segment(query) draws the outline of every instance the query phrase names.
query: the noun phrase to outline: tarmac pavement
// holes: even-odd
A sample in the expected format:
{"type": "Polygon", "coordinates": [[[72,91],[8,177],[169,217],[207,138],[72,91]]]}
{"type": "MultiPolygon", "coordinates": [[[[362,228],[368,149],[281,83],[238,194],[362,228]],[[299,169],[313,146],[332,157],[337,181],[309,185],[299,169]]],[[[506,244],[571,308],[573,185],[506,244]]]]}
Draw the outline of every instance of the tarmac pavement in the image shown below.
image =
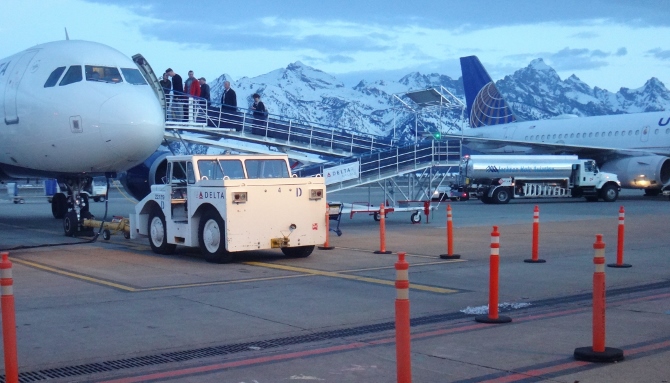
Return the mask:
{"type": "MultiPolygon", "coordinates": [[[[120,236],[87,244],[10,250],[14,271],[19,363],[22,381],[67,382],[142,382],[146,381],[259,383],[293,381],[342,382],[396,382],[394,325],[395,271],[398,250],[408,252],[412,330],[412,374],[414,382],[576,382],[670,382],[670,265],[667,254],[670,205],[666,199],[643,197],[631,191],[615,203],[588,203],[581,200],[515,201],[507,205],[485,205],[478,201],[452,203],[455,230],[454,249],[463,259],[449,262],[438,257],[446,252],[444,203],[430,215],[430,223],[411,225],[407,213],[392,213],[387,218],[387,256],[372,253],[379,248],[378,224],[365,214],[341,218],[342,237],[330,236],[334,250],[318,251],[303,259],[286,259],[277,251],[246,252],[230,265],[207,264],[196,249],[179,248],[176,255],[160,256],[152,253],[146,239],[129,241],[120,236]],[[604,234],[607,263],[615,262],[619,205],[626,207],[625,262],[634,266],[627,269],[607,268],[607,346],[624,349],[625,361],[612,364],[597,364],[574,361],[573,349],[591,345],[591,301],[594,234],[604,234]],[[500,302],[515,303],[522,308],[500,312],[513,318],[512,324],[479,324],[461,310],[487,306],[490,232],[494,224],[500,230],[500,302]],[[540,256],[547,264],[526,264],[522,260],[530,258],[532,215],[534,205],[540,205],[540,256]]],[[[50,205],[36,197],[21,205],[0,201],[0,249],[29,245],[84,241],[63,236],[60,222],[50,217],[50,205]]],[[[133,205],[119,194],[112,193],[109,215],[127,215],[133,205]]],[[[102,218],[104,203],[92,204],[92,213],[102,218]]],[[[342,200],[360,201],[362,197],[353,193],[342,200]]]]}

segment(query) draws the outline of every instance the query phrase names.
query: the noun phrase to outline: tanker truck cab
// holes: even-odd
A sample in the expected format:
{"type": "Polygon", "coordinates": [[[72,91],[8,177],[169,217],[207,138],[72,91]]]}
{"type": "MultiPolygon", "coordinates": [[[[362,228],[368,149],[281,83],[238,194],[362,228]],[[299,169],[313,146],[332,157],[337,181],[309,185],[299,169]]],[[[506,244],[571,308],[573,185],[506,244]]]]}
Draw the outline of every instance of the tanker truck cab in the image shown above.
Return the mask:
{"type": "Polygon", "coordinates": [[[615,174],[599,171],[595,161],[590,159],[579,159],[575,156],[549,155],[496,156],[492,155],[473,155],[464,159],[461,165],[461,172],[466,175],[465,184],[485,203],[507,203],[513,198],[542,198],[583,197],[590,201],[601,199],[607,202],[615,201],[621,188],[619,180],[615,174]]]}
{"type": "Polygon", "coordinates": [[[136,205],[134,214],[130,217],[131,237],[147,236],[153,252],[160,254],[172,254],[178,245],[199,248],[207,261],[215,263],[231,262],[235,252],[278,248],[288,257],[308,257],[316,245],[325,242],[326,194],[324,179],[320,177],[298,178],[291,175],[287,155],[189,155],[166,157],[166,176],[162,179],[163,184],[151,186],[151,193],[136,205]]]}

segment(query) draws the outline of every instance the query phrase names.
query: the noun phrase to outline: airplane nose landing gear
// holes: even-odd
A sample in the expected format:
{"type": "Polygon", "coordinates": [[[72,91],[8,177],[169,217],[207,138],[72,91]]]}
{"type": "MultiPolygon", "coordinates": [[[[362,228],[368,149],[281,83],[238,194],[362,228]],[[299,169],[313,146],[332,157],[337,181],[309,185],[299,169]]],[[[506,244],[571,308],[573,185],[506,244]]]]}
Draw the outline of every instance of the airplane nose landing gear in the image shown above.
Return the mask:
{"type": "Polygon", "coordinates": [[[84,177],[75,179],[68,179],[66,183],[68,191],[68,198],[67,196],[68,205],[72,208],[63,216],[63,224],[64,234],[71,237],[79,235],[93,235],[93,230],[89,228],[85,228],[81,225],[84,219],[91,219],[95,217],[89,212],[89,201],[88,194],[84,189],[91,185],[92,177],[84,177]]]}

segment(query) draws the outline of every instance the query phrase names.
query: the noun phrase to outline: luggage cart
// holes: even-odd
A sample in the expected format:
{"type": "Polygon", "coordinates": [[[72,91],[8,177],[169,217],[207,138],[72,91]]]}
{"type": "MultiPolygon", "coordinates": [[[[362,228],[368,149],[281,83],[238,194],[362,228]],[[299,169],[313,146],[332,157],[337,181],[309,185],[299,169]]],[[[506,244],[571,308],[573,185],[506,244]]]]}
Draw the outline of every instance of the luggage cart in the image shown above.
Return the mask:
{"type": "Polygon", "coordinates": [[[343,203],[339,202],[328,202],[329,210],[329,221],[337,221],[337,226],[333,229],[331,226],[330,231],[336,232],[337,236],[341,236],[342,232],[339,228],[340,223],[342,214],[343,203]]]}

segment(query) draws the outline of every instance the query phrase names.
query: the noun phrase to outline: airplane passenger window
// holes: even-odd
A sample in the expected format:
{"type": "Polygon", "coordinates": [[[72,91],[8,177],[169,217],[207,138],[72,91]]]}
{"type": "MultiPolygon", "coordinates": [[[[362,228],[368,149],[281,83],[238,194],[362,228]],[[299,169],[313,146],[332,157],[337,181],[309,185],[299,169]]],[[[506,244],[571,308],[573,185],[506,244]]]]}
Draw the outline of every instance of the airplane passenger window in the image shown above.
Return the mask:
{"type": "Polygon", "coordinates": [[[580,133],[577,133],[576,136],[576,138],[580,138],[580,133]]]}
{"type": "Polygon", "coordinates": [[[635,131],[635,135],[639,135],[639,132],[641,131],[637,130],[635,131]]]}
{"type": "Polygon", "coordinates": [[[602,132],[601,136],[602,134],[602,137],[605,137],[605,132],[602,132]]]}
{"type": "Polygon", "coordinates": [[[543,141],[545,139],[545,135],[542,135],[541,138],[543,141]]]}
{"type": "Polygon", "coordinates": [[[596,132],[595,135],[595,137],[599,137],[599,132],[596,132]]]}
{"type": "Polygon", "coordinates": [[[112,67],[96,66],[86,65],[85,67],[86,77],[87,81],[94,81],[110,83],[118,83],[123,81],[119,72],[119,71],[116,67],[112,67]]]}
{"type": "Polygon", "coordinates": [[[670,128],[667,128],[666,130],[666,134],[669,134],[670,132],[670,128]]]}
{"type": "Polygon", "coordinates": [[[74,65],[69,67],[65,75],[59,84],[59,86],[64,86],[73,83],[77,82],[82,81],[82,69],[80,65],[74,65]]]}
{"type": "Polygon", "coordinates": [[[560,139],[562,139],[562,134],[559,134],[558,137],[560,139]]]}
{"type": "Polygon", "coordinates": [[[571,133],[570,136],[570,138],[574,138],[574,133],[571,133]]]}
{"type": "Polygon", "coordinates": [[[619,133],[617,130],[615,133],[615,136],[618,136],[619,134],[619,133]]]}
{"type": "Polygon", "coordinates": [[[138,69],[126,68],[121,68],[121,71],[126,81],[131,84],[136,85],[147,85],[147,83],[143,77],[138,69]]]}
{"type": "Polygon", "coordinates": [[[608,136],[612,137],[610,136],[612,136],[612,132],[610,132],[612,131],[608,132],[608,136]]]}
{"type": "Polygon", "coordinates": [[[47,87],[51,87],[55,86],[58,81],[58,80],[64,71],[66,67],[62,66],[55,69],[50,75],[46,81],[44,85],[45,89],[47,87]]]}
{"type": "Polygon", "coordinates": [[[590,139],[593,135],[593,133],[589,133],[589,137],[590,139]]]}

